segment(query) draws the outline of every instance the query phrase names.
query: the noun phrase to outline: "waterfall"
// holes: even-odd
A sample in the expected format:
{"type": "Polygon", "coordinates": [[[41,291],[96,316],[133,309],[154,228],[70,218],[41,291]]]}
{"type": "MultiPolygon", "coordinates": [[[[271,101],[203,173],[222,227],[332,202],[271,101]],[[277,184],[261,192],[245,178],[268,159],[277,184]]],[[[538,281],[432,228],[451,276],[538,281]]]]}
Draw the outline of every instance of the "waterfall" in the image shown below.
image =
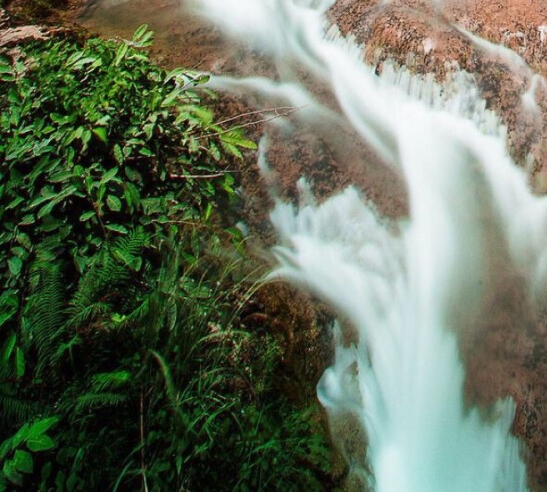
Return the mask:
{"type": "Polygon", "coordinates": [[[271,277],[280,277],[315,292],[335,308],[343,321],[335,326],[335,361],[319,381],[318,396],[332,420],[353,414],[366,433],[367,454],[362,463],[348,457],[354,468],[371,471],[367,487],[378,492],[517,492],[527,490],[526,473],[517,439],[510,432],[516,407],[510,398],[498,402],[488,415],[467,404],[464,392],[465,371],[460,352],[459,336],[474,329],[488,313],[484,309],[503,276],[517,272],[533,302],[541,300],[544,290],[547,257],[543,242],[547,224],[547,202],[530,194],[525,174],[514,165],[506,150],[506,130],[478,97],[471,75],[456,71],[449,85],[440,86],[429,77],[416,77],[404,70],[386,66],[381,77],[362,62],[362,48],[343,38],[327,23],[325,14],[332,0],[200,0],[202,12],[233,36],[264,52],[276,64],[278,79],[215,77],[212,83],[229,90],[241,90],[303,108],[298,115],[301,123],[350,126],[386,167],[406,183],[409,205],[408,218],[383,218],[376,205],[353,186],[318,204],[305,181],[300,183],[303,198],[299,207],[278,200],[270,218],[281,239],[274,252],[279,264],[271,277]]]}

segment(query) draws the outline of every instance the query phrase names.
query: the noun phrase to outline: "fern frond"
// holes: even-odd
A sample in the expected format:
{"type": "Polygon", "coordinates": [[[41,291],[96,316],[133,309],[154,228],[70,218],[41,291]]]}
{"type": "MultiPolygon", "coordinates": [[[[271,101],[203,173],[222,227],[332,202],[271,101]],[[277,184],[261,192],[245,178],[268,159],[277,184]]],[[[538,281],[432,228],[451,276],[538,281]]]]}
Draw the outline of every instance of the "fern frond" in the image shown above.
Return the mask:
{"type": "Polygon", "coordinates": [[[97,318],[109,312],[110,310],[110,305],[104,302],[97,302],[90,305],[84,306],[82,305],[80,310],[75,309],[75,306],[71,306],[68,311],[71,315],[66,323],[67,329],[72,331],[77,329],[90,323],[97,318]]]}
{"type": "Polygon", "coordinates": [[[74,406],[74,413],[83,413],[92,410],[109,407],[115,407],[124,403],[129,397],[125,394],[116,393],[110,392],[106,392],[102,393],[90,393],[82,395],[78,397],[74,406]]]}
{"type": "Polygon", "coordinates": [[[131,230],[126,236],[122,236],[117,239],[111,249],[113,256],[119,260],[131,269],[138,270],[142,264],[142,254],[144,249],[150,245],[151,237],[149,234],[145,233],[142,227],[131,230]]]}
{"type": "Polygon", "coordinates": [[[77,290],[71,300],[69,311],[73,316],[85,308],[98,302],[107,302],[108,295],[114,285],[127,282],[131,278],[130,273],[127,268],[114,260],[106,247],[98,256],[92,264],[90,268],[80,280],[77,290]]]}
{"type": "Polygon", "coordinates": [[[112,372],[95,374],[92,378],[91,383],[91,391],[95,393],[102,393],[108,391],[113,391],[121,388],[127,385],[130,379],[131,374],[127,371],[121,370],[112,372]]]}
{"type": "Polygon", "coordinates": [[[57,348],[58,340],[61,334],[66,314],[65,307],[65,289],[60,262],[52,261],[48,253],[39,252],[35,261],[32,265],[30,271],[30,277],[31,293],[24,308],[21,323],[21,330],[23,339],[29,347],[33,347],[36,351],[38,358],[36,365],[37,375],[41,375],[45,369],[52,366],[57,348]]]}
{"type": "Polygon", "coordinates": [[[77,326],[91,321],[105,315],[113,310],[124,314],[132,312],[139,306],[139,298],[142,294],[142,287],[136,285],[134,272],[142,266],[142,256],[143,250],[150,242],[150,236],[144,233],[142,228],[137,228],[124,237],[120,237],[110,246],[105,246],[92,263],[89,269],[80,280],[78,287],[71,301],[69,310],[72,324],[77,326]]]}
{"type": "Polygon", "coordinates": [[[39,403],[20,398],[13,395],[7,394],[0,389],[0,421],[3,425],[17,423],[21,423],[28,420],[39,413],[43,408],[39,403]]]}

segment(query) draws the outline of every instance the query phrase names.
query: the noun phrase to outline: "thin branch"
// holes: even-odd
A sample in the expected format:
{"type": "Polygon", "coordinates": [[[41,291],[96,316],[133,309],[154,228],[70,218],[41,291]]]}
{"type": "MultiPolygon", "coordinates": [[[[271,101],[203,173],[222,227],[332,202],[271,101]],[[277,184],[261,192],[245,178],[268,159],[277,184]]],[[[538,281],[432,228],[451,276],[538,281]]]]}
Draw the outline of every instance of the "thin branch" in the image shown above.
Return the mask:
{"type": "MultiPolygon", "coordinates": [[[[276,112],[273,116],[259,120],[253,121],[213,133],[209,133],[196,137],[198,140],[211,137],[213,136],[217,136],[248,127],[253,125],[257,125],[263,123],[267,123],[274,120],[278,118],[287,116],[308,106],[307,105],[299,107],[291,107],[287,111],[279,113],[276,112]]],[[[253,112],[256,113],[260,113],[264,112],[264,110],[253,112]]]]}
{"type": "Polygon", "coordinates": [[[281,110],[285,111],[289,110],[293,111],[299,108],[292,106],[285,106],[287,107],[282,107],[270,108],[252,111],[245,113],[239,114],[216,123],[218,125],[222,125],[234,120],[253,115],[262,113],[271,112],[278,114],[281,110]]]}
{"type": "Polygon", "coordinates": [[[205,179],[214,178],[222,176],[236,172],[237,171],[223,171],[216,173],[212,174],[194,175],[177,174],[173,173],[168,174],[169,179],[205,179]]]}

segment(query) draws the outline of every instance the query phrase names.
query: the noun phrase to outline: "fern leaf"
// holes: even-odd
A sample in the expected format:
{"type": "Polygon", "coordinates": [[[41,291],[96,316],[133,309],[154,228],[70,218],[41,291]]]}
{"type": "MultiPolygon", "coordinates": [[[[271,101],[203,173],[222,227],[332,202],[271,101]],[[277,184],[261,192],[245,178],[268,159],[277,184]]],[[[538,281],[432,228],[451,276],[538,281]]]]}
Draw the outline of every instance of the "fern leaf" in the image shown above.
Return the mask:
{"type": "Polygon", "coordinates": [[[13,395],[7,394],[0,389],[0,423],[5,424],[21,423],[28,420],[39,413],[43,408],[39,403],[23,399],[13,395]]]}
{"type": "Polygon", "coordinates": [[[39,252],[36,260],[31,267],[30,272],[31,293],[24,307],[21,323],[23,339],[29,347],[33,347],[36,351],[38,358],[36,365],[37,375],[41,375],[45,369],[52,366],[58,343],[66,315],[65,308],[65,288],[59,261],[51,261],[49,253],[39,252]]]}
{"type": "Polygon", "coordinates": [[[104,392],[102,393],[90,393],[79,396],[76,401],[74,408],[74,413],[83,413],[101,408],[112,407],[116,407],[127,401],[127,395],[110,392],[104,392]]]}

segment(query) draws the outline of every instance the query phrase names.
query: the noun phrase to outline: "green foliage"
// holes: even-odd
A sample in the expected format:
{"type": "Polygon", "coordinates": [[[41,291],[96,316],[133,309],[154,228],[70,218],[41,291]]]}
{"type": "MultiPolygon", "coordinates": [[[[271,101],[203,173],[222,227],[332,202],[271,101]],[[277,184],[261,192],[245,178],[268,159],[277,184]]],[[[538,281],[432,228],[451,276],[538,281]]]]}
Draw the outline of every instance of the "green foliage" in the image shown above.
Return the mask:
{"type": "Polygon", "coordinates": [[[62,39],[24,47],[18,61],[0,55],[0,280],[4,286],[0,299],[0,490],[80,491],[101,490],[319,490],[329,461],[322,435],[306,411],[296,410],[275,390],[275,376],[282,348],[272,333],[242,330],[238,311],[250,295],[234,279],[241,275],[211,255],[216,246],[236,240],[232,232],[222,230],[222,215],[213,213],[235,201],[234,180],[227,168],[243,149],[255,147],[238,132],[215,125],[211,111],[201,104],[197,90],[204,77],[178,69],[169,73],[150,64],[145,49],[151,43],[152,33],[143,25],[129,42],[87,41],[83,46],[62,39]]]}
{"type": "Polygon", "coordinates": [[[47,418],[42,418],[27,422],[19,428],[15,434],[1,443],[0,448],[0,462],[3,463],[0,473],[0,491],[8,490],[8,487],[23,486],[25,474],[32,474],[34,471],[34,462],[33,453],[37,453],[55,448],[57,444],[47,433],[59,421],[58,417],[49,417],[47,418]]]}
{"type": "Polygon", "coordinates": [[[226,151],[240,156],[239,147],[254,146],[235,131],[222,129],[214,124],[211,111],[201,106],[199,97],[194,88],[206,78],[179,69],[168,73],[150,64],[147,54],[141,49],[149,45],[152,33],[144,27],[138,29],[132,42],[118,43],[90,40],[82,47],[74,43],[55,40],[26,48],[26,58],[13,62],[5,56],[0,59],[0,130],[0,270],[2,283],[13,292],[19,289],[34,253],[34,246],[46,239],[56,242],[53,246],[65,249],[80,274],[106,239],[128,233],[127,222],[140,226],[155,237],[165,235],[166,231],[210,216],[216,203],[233,200],[233,177],[221,169],[226,162],[226,151]],[[225,157],[220,163],[221,149],[225,157]]]}
{"type": "Polygon", "coordinates": [[[135,490],[146,486],[150,490],[300,490],[305,486],[316,490],[322,488],[316,470],[327,470],[330,462],[323,439],[306,412],[295,411],[272,387],[279,347],[273,336],[259,336],[238,329],[238,310],[232,306],[241,305],[247,294],[230,282],[231,272],[180,263],[182,256],[171,243],[165,249],[165,261],[156,276],[136,276],[124,259],[129,254],[143,256],[148,245],[137,232],[102,250],[95,263],[82,277],[75,292],[68,298],[66,283],[61,282],[62,260],[42,261],[49,256],[44,252],[29,268],[38,277],[24,309],[26,323],[39,333],[50,332],[49,340],[29,333],[25,353],[32,361],[26,372],[27,383],[15,382],[20,400],[38,403],[33,417],[25,416],[23,423],[42,414],[54,415],[58,431],[53,438],[43,436],[38,446],[18,437],[30,427],[27,423],[1,446],[15,466],[23,457],[17,450],[26,451],[24,464],[30,459],[38,465],[8,477],[11,483],[24,487],[63,490],[135,490]],[[41,322],[44,313],[41,298],[69,300],[55,305],[57,315],[41,322]],[[250,374],[240,370],[248,364],[249,354],[260,355],[253,363],[263,370],[250,374]]]}

